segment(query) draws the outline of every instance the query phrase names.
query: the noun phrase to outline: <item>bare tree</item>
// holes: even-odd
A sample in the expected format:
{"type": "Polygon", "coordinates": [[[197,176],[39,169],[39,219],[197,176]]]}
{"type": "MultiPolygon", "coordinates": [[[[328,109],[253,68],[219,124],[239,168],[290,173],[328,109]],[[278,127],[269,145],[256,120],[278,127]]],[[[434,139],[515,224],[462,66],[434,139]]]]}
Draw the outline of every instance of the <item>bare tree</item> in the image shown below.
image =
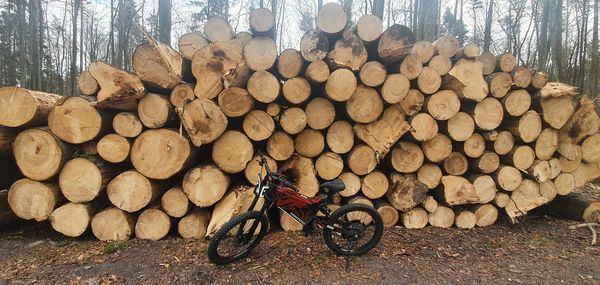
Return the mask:
{"type": "Polygon", "coordinates": [[[492,25],[493,15],[494,0],[490,0],[488,4],[486,17],[485,22],[485,29],[484,33],[483,50],[485,52],[489,52],[490,50],[491,38],[491,29],[492,25]]]}

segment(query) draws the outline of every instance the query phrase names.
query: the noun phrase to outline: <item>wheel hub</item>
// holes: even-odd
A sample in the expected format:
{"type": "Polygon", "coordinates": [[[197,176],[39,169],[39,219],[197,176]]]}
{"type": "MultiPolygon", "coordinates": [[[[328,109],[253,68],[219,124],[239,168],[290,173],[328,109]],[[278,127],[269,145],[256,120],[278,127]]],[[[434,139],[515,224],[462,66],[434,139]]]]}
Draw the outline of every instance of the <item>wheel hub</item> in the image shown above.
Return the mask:
{"type": "Polygon", "coordinates": [[[351,241],[355,241],[359,240],[364,236],[365,232],[365,225],[362,224],[358,222],[353,222],[344,227],[342,235],[344,239],[351,241]]]}

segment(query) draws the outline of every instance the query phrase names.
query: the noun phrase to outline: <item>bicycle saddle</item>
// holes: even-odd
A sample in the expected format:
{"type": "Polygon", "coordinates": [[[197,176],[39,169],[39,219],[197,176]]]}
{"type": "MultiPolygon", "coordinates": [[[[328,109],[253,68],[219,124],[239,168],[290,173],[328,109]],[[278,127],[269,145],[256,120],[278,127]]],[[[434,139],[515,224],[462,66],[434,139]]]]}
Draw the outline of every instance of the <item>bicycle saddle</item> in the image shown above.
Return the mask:
{"type": "Polygon", "coordinates": [[[322,183],[321,185],[320,183],[320,188],[325,188],[329,190],[329,191],[338,192],[342,191],[345,189],[345,185],[343,181],[340,179],[335,179],[335,180],[322,183]]]}

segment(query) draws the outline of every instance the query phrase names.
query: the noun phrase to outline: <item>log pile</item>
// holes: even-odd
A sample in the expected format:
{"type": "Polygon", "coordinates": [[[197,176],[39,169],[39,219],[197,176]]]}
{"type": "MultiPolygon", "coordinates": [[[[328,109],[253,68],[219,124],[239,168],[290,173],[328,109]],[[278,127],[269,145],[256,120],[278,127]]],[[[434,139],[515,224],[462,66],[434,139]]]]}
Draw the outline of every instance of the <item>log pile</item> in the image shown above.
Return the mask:
{"type": "MultiPolygon", "coordinates": [[[[234,215],[248,209],[260,169],[256,149],[266,150],[270,167],[288,173],[304,195],[313,196],[319,192],[319,182],[340,178],[347,186],[329,206],[332,210],[347,202],[372,204],[382,214],[386,227],[422,228],[426,226],[470,228],[493,225],[501,214],[516,222],[529,211],[545,204],[600,176],[600,120],[591,100],[584,96],[576,102],[577,89],[560,83],[548,82],[544,73],[517,65],[513,55],[482,53],[474,43],[461,47],[456,37],[444,36],[434,42],[416,41],[411,29],[395,23],[384,31],[380,20],[370,14],[359,19],[355,30],[346,29],[347,16],[338,4],[329,3],[319,12],[317,28],[303,35],[299,50],[288,49],[278,54],[273,35],[274,22],[268,9],[256,9],[250,16],[251,32],[235,33],[227,22],[213,17],[205,23],[203,32],[184,34],[179,41],[179,51],[151,39],[135,48],[132,73],[101,62],[93,62],[80,77],[80,90],[88,97],[66,97],[14,87],[0,88],[0,151],[13,155],[24,178],[13,182],[6,198],[13,212],[22,219],[49,220],[56,231],[68,236],[79,236],[89,228],[99,240],[125,240],[134,236],[158,241],[175,228],[183,238],[201,238],[211,234],[234,215]]],[[[285,230],[300,229],[284,214],[280,223],[285,230]]]]}

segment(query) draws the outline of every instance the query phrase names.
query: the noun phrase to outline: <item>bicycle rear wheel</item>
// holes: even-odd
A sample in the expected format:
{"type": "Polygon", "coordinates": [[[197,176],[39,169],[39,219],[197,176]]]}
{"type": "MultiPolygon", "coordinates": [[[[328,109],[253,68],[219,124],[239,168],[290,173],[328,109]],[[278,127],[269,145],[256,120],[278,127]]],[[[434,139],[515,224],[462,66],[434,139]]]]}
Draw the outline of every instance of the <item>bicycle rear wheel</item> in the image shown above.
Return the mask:
{"type": "Polygon", "coordinates": [[[224,225],[220,229],[211,240],[208,246],[207,254],[210,261],[218,265],[223,265],[237,261],[247,256],[260,242],[267,232],[268,228],[268,220],[266,216],[257,211],[250,211],[235,217],[224,225]],[[251,233],[252,225],[258,223],[254,230],[251,233]],[[239,229],[243,226],[243,230],[239,229]]]}
{"type": "Polygon", "coordinates": [[[343,206],[331,214],[329,221],[333,228],[325,227],[323,231],[324,240],[328,247],[337,254],[351,256],[359,256],[368,252],[378,244],[383,234],[383,222],[379,213],[372,207],[362,204],[348,204],[343,206]]]}

